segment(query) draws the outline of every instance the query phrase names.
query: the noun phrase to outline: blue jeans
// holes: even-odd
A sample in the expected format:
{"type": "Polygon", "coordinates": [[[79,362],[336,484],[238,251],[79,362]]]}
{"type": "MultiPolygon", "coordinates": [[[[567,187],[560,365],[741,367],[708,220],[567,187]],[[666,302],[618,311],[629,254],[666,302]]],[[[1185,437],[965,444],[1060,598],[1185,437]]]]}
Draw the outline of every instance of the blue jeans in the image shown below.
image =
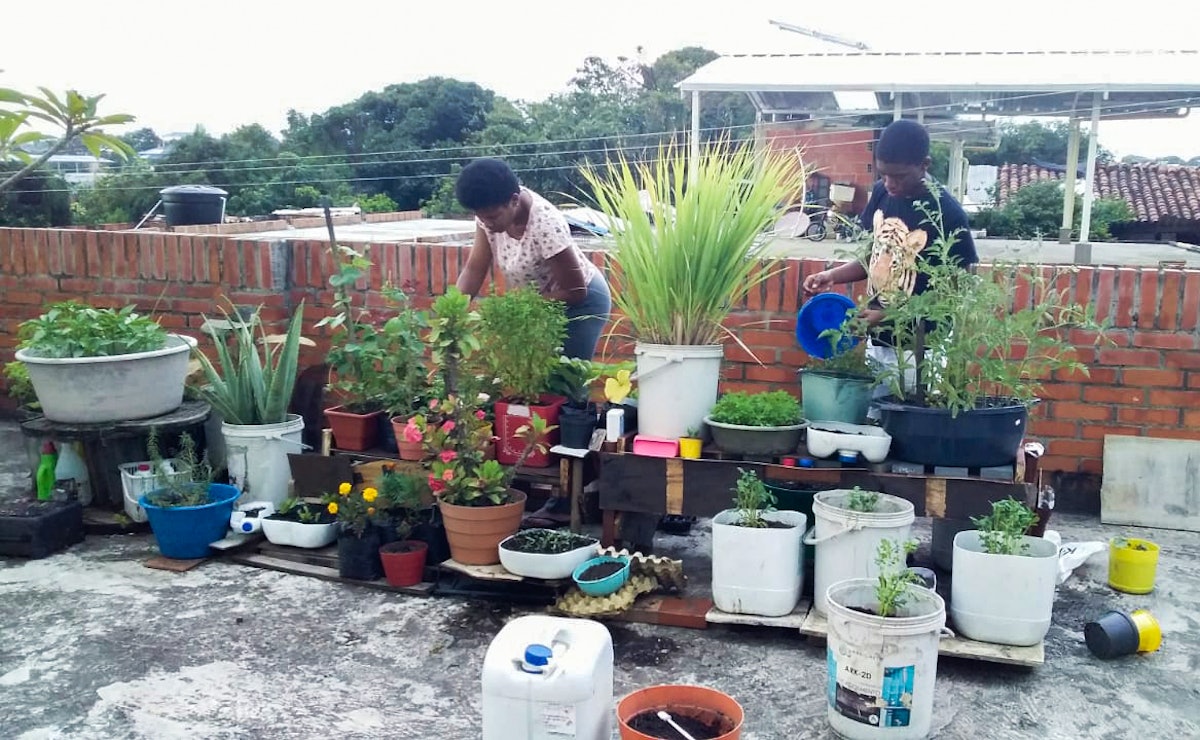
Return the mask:
{"type": "Polygon", "coordinates": [[[568,319],[567,335],[563,347],[563,355],[569,358],[592,360],[602,332],[608,321],[611,308],[611,295],[606,281],[602,275],[598,275],[589,282],[585,299],[581,303],[565,308],[568,319]]]}

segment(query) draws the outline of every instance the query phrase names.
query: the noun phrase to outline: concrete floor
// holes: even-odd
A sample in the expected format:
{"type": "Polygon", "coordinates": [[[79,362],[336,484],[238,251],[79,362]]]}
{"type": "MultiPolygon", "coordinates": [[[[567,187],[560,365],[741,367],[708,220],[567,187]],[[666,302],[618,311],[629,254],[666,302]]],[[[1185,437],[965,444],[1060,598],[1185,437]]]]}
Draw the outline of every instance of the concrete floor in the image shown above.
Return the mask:
{"type": "MultiPolygon", "coordinates": [[[[401,596],[213,560],[184,575],[146,569],[142,563],[156,552],[152,538],[144,536],[95,537],[47,560],[27,561],[0,558],[0,738],[43,739],[185,738],[192,740],[243,738],[478,738],[480,733],[480,670],[487,645],[505,621],[525,611],[494,603],[401,596]]],[[[1060,588],[1044,666],[1031,670],[945,659],[939,662],[933,737],[962,739],[1200,737],[1200,623],[1194,609],[1200,601],[1200,540],[1191,532],[1143,531],[1163,546],[1156,592],[1143,598],[1117,594],[1105,586],[1106,555],[1096,555],[1060,588]],[[1110,608],[1149,607],[1161,622],[1167,639],[1159,653],[1105,663],[1090,657],[1082,641],[1082,624],[1110,608]]],[[[825,647],[804,641],[793,631],[748,628],[695,630],[614,624],[617,697],[637,687],[663,682],[698,682],[719,688],[735,696],[747,710],[746,740],[831,738],[825,721],[825,647]]],[[[28,486],[25,456],[13,424],[0,424],[0,494],[17,495],[28,486]]],[[[687,558],[695,592],[704,590],[708,529],[703,522],[691,538],[662,537],[663,548],[687,558]]],[[[1052,525],[1068,541],[1103,539],[1122,531],[1079,516],[1059,516],[1052,525]]],[[[928,526],[917,528],[928,542],[928,526]]]]}

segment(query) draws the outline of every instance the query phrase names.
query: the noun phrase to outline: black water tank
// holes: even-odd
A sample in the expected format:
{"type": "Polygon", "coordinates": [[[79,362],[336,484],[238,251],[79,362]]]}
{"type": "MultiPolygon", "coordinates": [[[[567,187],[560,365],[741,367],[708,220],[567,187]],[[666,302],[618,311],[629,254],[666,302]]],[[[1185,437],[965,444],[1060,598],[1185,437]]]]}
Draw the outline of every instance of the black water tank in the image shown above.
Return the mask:
{"type": "Polygon", "coordinates": [[[222,222],[227,192],[219,188],[201,185],[182,185],[165,188],[160,193],[167,225],[176,226],[218,224],[222,222]]]}

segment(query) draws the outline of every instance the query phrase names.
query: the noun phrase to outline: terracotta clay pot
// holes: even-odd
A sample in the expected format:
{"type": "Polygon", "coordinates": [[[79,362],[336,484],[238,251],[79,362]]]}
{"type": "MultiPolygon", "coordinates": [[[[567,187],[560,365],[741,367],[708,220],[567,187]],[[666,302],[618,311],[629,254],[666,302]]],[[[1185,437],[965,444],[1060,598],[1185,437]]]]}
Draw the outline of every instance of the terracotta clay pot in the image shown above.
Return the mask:
{"type": "Polygon", "coordinates": [[[648,710],[665,710],[674,716],[684,716],[710,722],[719,715],[725,719],[724,725],[729,729],[715,740],[739,740],[744,717],[744,710],[733,698],[717,690],[693,685],[659,685],[639,689],[624,697],[617,706],[620,740],[657,740],[655,738],[632,729],[628,723],[636,716],[648,710]]]}
{"type": "Polygon", "coordinates": [[[343,406],[335,406],[324,411],[333,432],[335,448],[354,451],[365,451],[374,448],[378,442],[379,418],[383,412],[378,411],[367,414],[355,414],[345,411],[343,406]]]}
{"type": "Polygon", "coordinates": [[[386,579],[389,584],[396,587],[410,587],[422,582],[428,547],[424,541],[404,540],[389,543],[382,546],[379,553],[386,579]]]}
{"type": "Polygon", "coordinates": [[[498,546],[500,542],[518,531],[525,509],[526,493],[510,488],[509,503],[498,505],[474,506],[461,506],[439,502],[438,506],[441,512],[451,552],[451,558],[460,564],[473,565],[491,565],[500,563],[498,546]]]}
{"type": "Polygon", "coordinates": [[[399,458],[408,461],[419,461],[429,458],[421,442],[410,442],[405,439],[404,430],[410,417],[404,416],[397,416],[390,419],[396,439],[399,458]]]}

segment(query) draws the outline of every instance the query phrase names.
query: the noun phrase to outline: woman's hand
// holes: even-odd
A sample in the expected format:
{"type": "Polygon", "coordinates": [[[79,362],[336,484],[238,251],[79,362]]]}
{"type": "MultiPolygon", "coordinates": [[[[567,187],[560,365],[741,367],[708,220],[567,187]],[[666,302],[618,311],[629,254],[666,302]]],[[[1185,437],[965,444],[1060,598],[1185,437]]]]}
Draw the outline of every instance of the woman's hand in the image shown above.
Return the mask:
{"type": "Polygon", "coordinates": [[[803,286],[804,292],[809,296],[827,292],[835,285],[833,270],[826,270],[809,276],[804,281],[803,286]]]}

